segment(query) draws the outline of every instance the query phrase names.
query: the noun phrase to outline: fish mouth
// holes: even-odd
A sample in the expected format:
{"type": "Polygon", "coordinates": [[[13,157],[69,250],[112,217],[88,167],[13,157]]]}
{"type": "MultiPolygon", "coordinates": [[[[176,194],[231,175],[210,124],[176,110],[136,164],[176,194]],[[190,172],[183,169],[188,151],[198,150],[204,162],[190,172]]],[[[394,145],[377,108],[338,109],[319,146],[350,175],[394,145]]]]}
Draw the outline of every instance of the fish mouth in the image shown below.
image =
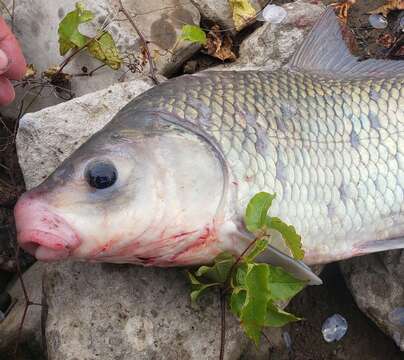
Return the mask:
{"type": "Polygon", "coordinates": [[[67,258],[70,254],[71,250],[71,246],[62,238],[54,234],[47,232],[39,230],[24,230],[18,233],[18,240],[21,247],[26,251],[41,261],[52,261],[61,260],[67,258]]]}
{"type": "Polygon", "coordinates": [[[14,210],[17,232],[17,240],[22,249],[35,256],[38,260],[45,261],[54,261],[66,258],[82,243],[76,233],[68,223],[51,209],[44,201],[40,200],[38,194],[28,194],[23,195],[19,200],[14,210]]]}

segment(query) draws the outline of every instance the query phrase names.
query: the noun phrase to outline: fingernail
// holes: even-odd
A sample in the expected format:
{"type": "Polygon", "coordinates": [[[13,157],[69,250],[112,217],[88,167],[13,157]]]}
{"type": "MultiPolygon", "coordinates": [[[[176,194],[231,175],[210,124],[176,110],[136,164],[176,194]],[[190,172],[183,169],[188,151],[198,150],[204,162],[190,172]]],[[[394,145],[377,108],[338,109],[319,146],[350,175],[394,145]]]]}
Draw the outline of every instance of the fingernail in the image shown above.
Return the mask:
{"type": "Polygon", "coordinates": [[[0,73],[4,73],[8,68],[9,64],[9,59],[7,55],[4,51],[0,49],[0,73]]]}

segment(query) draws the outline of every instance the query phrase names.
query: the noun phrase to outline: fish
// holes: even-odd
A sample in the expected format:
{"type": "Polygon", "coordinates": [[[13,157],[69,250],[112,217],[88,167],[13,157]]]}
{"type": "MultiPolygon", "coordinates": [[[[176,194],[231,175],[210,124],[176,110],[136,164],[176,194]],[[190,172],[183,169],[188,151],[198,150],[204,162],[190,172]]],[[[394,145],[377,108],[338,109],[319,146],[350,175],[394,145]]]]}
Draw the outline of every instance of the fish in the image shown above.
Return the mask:
{"type": "Polygon", "coordinates": [[[327,8],[287,66],[277,71],[206,71],[169,80],[143,93],[120,110],[106,126],[90,138],[71,155],[40,185],[22,195],[15,207],[17,238],[21,247],[43,262],[70,259],[80,261],[122,263],[161,267],[188,266],[210,263],[224,250],[239,256],[255,237],[244,228],[243,216],[247,203],[260,190],[277,194],[270,213],[293,225],[301,235],[305,254],[303,261],[294,260],[276,230],[271,232],[272,242],[260,260],[284,267],[299,278],[318,284],[322,282],[307,265],[321,264],[379,251],[404,247],[404,61],[370,59],[361,61],[351,54],[344,40],[340,23],[332,8],[327,8]]]}

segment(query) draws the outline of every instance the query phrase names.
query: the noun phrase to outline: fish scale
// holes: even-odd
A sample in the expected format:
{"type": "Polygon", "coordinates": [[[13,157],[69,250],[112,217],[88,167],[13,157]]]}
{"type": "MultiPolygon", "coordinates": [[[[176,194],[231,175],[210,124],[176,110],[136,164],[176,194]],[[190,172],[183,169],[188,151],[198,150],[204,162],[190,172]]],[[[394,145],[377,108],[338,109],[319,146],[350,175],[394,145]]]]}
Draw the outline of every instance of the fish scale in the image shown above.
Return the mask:
{"type": "Polygon", "coordinates": [[[311,263],[318,257],[328,262],[327,254],[332,253],[333,259],[342,258],[365,241],[386,239],[392,235],[392,228],[403,221],[404,207],[403,197],[404,177],[404,78],[338,81],[290,71],[273,73],[259,72],[207,72],[201,75],[184,77],[164,84],[137,100],[136,108],[153,109],[171,113],[202,128],[219,144],[238,187],[238,200],[242,206],[258,191],[276,192],[277,199],[273,206],[273,213],[294,225],[303,237],[305,249],[309,249],[306,260],[311,263]],[[201,102],[199,94],[203,94],[204,110],[192,105],[201,102]],[[369,233],[375,234],[377,238],[369,239],[369,233]]]}

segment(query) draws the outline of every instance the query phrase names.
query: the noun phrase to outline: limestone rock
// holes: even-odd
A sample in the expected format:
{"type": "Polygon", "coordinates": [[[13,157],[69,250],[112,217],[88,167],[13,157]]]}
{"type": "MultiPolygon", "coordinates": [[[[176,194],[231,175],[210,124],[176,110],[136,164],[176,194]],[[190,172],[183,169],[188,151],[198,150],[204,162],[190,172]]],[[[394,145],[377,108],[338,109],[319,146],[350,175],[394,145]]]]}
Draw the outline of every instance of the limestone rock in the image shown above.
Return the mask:
{"type": "MultiPolygon", "coordinates": [[[[24,295],[19,281],[16,279],[15,283],[8,292],[11,296],[12,300],[15,304],[4,320],[0,324],[0,359],[12,359],[12,356],[17,338],[18,330],[23,314],[25,303],[24,295]]],[[[19,350],[19,355],[28,355],[23,357],[25,359],[30,359],[34,358],[39,360],[44,359],[42,345],[41,319],[42,307],[38,306],[30,306],[28,310],[27,314],[21,334],[19,350]]],[[[36,262],[29,270],[24,273],[24,281],[30,300],[37,303],[41,303],[42,295],[42,277],[44,269],[46,265],[43,263],[36,262]]]]}
{"type": "MultiPolygon", "coordinates": [[[[207,294],[195,308],[190,305],[189,288],[183,269],[144,268],[128,265],[68,263],[54,264],[49,267],[44,280],[44,289],[49,307],[46,328],[46,337],[49,360],[69,360],[78,359],[93,360],[101,358],[105,360],[128,359],[147,360],[152,359],[177,360],[200,359],[209,360],[218,358],[220,346],[220,306],[217,294],[207,294]]],[[[226,349],[226,359],[267,359],[269,351],[267,343],[263,340],[260,351],[255,350],[243,333],[235,318],[228,311],[227,316],[226,349]]],[[[272,343],[278,340],[278,347],[282,342],[279,328],[270,335],[272,343]]]]}
{"type": "MultiPolygon", "coordinates": [[[[191,0],[192,3],[199,9],[201,14],[206,18],[211,21],[220,25],[221,25],[222,29],[234,32],[235,30],[235,26],[233,21],[232,10],[229,4],[229,0],[191,0]]],[[[267,3],[267,0],[250,0],[251,5],[259,12],[267,3]]]]}
{"type": "MultiPolygon", "coordinates": [[[[180,2],[176,0],[123,0],[124,6],[134,18],[137,25],[146,39],[150,41],[150,47],[160,74],[167,74],[172,72],[188,57],[198,50],[199,46],[186,41],[176,42],[184,24],[199,24],[200,18],[199,11],[189,2],[180,2]]],[[[28,63],[34,63],[39,75],[44,70],[61,63],[64,58],[59,55],[58,32],[58,24],[64,16],[75,8],[76,0],[60,0],[56,1],[38,0],[22,0],[15,3],[15,33],[21,44],[28,63]]],[[[107,28],[113,36],[126,63],[137,64],[137,71],[147,75],[149,70],[148,65],[142,65],[143,59],[140,40],[132,26],[123,15],[118,13],[119,5],[119,0],[86,0],[84,5],[95,14],[95,18],[88,24],[83,24],[80,28],[83,33],[90,36],[95,36],[98,30],[103,24],[110,23],[107,28]]],[[[125,67],[117,71],[104,67],[90,76],[73,77],[71,82],[72,92],[76,97],[105,88],[119,81],[134,79],[134,75],[125,67]]],[[[90,71],[102,64],[83,51],[64,69],[67,74],[80,74],[84,65],[90,71]]],[[[31,112],[64,101],[56,95],[54,87],[46,87],[41,91],[41,95],[30,108],[31,112]]],[[[31,86],[17,87],[18,97],[14,104],[7,109],[2,109],[3,114],[14,116],[18,110],[20,100],[24,95],[26,105],[37,94],[40,88],[36,86],[31,91],[27,91],[31,86]]],[[[4,2],[10,9],[12,1],[8,0],[4,2]]]]}
{"type": "Polygon", "coordinates": [[[265,70],[274,71],[287,63],[291,58],[320,15],[322,14],[325,8],[320,1],[297,0],[282,6],[287,12],[287,16],[282,23],[278,24],[265,23],[241,43],[240,50],[240,56],[235,62],[215,67],[214,70],[265,70]]]}
{"type": "Polygon", "coordinates": [[[340,265],[346,281],[360,309],[380,327],[387,335],[391,336],[403,352],[404,350],[404,312],[399,310],[404,308],[404,250],[395,250],[382,253],[378,253],[351,259],[341,262],[340,265]],[[396,317],[401,313],[401,317],[396,317]]]}
{"type": "Polygon", "coordinates": [[[47,108],[35,113],[26,114],[21,120],[17,138],[17,149],[20,165],[23,172],[27,189],[34,187],[43,181],[59,164],[63,160],[85,141],[88,137],[100,129],[124,106],[132,99],[148,89],[153,85],[150,79],[144,77],[130,82],[113,85],[107,89],[83,96],[55,106],[47,108]]]}

